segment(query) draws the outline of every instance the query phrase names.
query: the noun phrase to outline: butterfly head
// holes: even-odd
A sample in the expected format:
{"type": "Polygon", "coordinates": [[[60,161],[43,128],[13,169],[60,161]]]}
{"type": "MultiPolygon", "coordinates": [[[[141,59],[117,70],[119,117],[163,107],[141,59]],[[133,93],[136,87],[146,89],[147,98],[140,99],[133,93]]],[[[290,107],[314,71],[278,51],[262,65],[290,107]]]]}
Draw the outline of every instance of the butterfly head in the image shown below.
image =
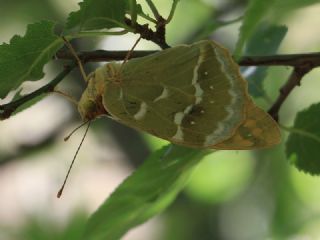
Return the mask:
{"type": "Polygon", "coordinates": [[[92,120],[102,115],[108,114],[103,105],[103,97],[104,89],[106,84],[105,82],[109,75],[107,70],[106,65],[102,66],[97,69],[87,77],[88,84],[85,90],[82,95],[78,105],[78,110],[81,116],[84,121],[92,120]]]}

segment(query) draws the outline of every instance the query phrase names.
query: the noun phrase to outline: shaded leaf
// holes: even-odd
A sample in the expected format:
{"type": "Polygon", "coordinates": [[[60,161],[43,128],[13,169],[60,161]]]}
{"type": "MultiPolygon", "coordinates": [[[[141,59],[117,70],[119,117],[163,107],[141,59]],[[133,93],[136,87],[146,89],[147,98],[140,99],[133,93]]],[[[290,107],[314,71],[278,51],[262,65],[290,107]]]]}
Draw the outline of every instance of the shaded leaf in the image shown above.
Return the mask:
{"type": "Polygon", "coordinates": [[[196,35],[196,37],[192,40],[197,41],[207,39],[208,39],[210,35],[211,35],[217,30],[220,28],[225,27],[236,22],[240,21],[241,18],[239,18],[227,21],[218,21],[214,19],[213,20],[211,16],[210,17],[207,21],[205,21],[200,30],[196,35]]]}
{"type": "Polygon", "coordinates": [[[319,0],[308,0],[304,1],[298,0],[271,0],[267,1],[255,0],[250,0],[245,13],[241,27],[240,26],[239,38],[237,42],[235,51],[234,55],[238,57],[241,56],[242,52],[247,40],[251,37],[257,27],[259,23],[263,18],[268,17],[274,21],[285,16],[289,14],[294,10],[312,5],[320,2],[319,0]]]}
{"type": "MultiPolygon", "coordinates": [[[[84,212],[79,211],[73,213],[65,223],[61,226],[58,221],[54,221],[53,219],[48,216],[44,216],[40,219],[36,214],[28,216],[26,220],[22,226],[9,228],[7,231],[9,236],[1,239],[12,239],[35,240],[74,240],[78,239],[81,235],[79,229],[82,229],[85,224],[86,216],[84,212]]],[[[3,228],[1,230],[1,234],[3,234],[3,228]]],[[[5,234],[0,236],[6,236],[5,234]]]]}
{"type": "Polygon", "coordinates": [[[78,11],[72,12],[70,14],[67,21],[67,28],[72,29],[70,28],[78,27],[82,30],[91,30],[108,29],[117,27],[121,27],[125,26],[125,15],[126,11],[129,7],[129,4],[127,0],[85,0],[79,3],[80,8],[78,11]]]}
{"type": "MultiPolygon", "coordinates": [[[[286,26],[281,26],[261,24],[253,35],[248,42],[246,50],[246,55],[254,56],[257,55],[263,56],[264,55],[269,55],[276,54],[278,49],[288,30],[286,26]]],[[[250,95],[257,97],[261,97],[265,96],[265,91],[263,86],[263,82],[267,74],[268,67],[257,67],[253,74],[246,78],[248,82],[248,86],[250,95]]]]}
{"type": "Polygon", "coordinates": [[[234,55],[236,56],[240,56],[243,48],[247,39],[250,38],[254,30],[259,23],[262,18],[268,13],[273,4],[275,0],[264,1],[258,0],[251,0],[248,5],[243,20],[241,27],[240,26],[239,38],[237,42],[235,51],[234,55]]]}
{"type": "Polygon", "coordinates": [[[298,169],[313,175],[317,175],[320,174],[320,127],[319,123],[320,109],[320,103],[312,105],[309,108],[298,113],[295,120],[293,130],[292,128],[286,146],[286,154],[291,163],[295,165],[298,169]]]}
{"type": "Polygon", "coordinates": [[[153,154],[140,168],[124,181],[97,211],[92,216],[89,220],[83,239],[90,240],[103,240],[105,239],[112,240],[118,239],[130,229],[144,222],[153,216],[164,210],[175,198],[178,193],[182,190],[194,166],[201,160],[204,155],[208,154],[208,151],[202,151],[178,146],[174,146],[168,152],[168,147],[165,147],[153,154]]]}
{"type": "Polygon", "coordinates": [[[319,4],[320,2],[319,0],[302,0],[304,1],[298,0],[278,0],[275,2],[274,11],[275,9],[275,14],[278,15],[286,14],[291,11],[294,10],[305,7],[315,4],[319,4]]]}
{"type": "Polygon", "coordinates": [[[276,53],[278,49],[281,42],[285,36],[288,30],[289,29],[285,26],[270,25],[265,23],[261,23],[263,24],[260,24],[257,30],[248,42],[248,44],[246,50],[246,55],[252,55],[250,56],[259,55],[267,55],[271,53],[272,54],[276,53]]]}
{"type": "Polygon", "coordinates": [[[3,43],[5,44],[0,45],[0,98],[4,98],[10,91],[15,89],[21,85],[25,80],[32,81],[39,80],[44,76],[43,69],[44,65],[51,60],[54,55],[63,45],[63,40],[58,36],[53,33],[55,23],[48,21],[41,21],[41,22],[28,25],[26,33],[24,37],[16,35],[11,39],[9,44],[3,43]]]}
{"type": "Polygon", "coordinates": [[[146,16],[146,17],[150,18],[150,16],[144,12],[142,6],[135,1],[137,0],[128,0],[127,8],[127,12],[130,16],[133,24],[137,22],[138,15],[146,16]]]}

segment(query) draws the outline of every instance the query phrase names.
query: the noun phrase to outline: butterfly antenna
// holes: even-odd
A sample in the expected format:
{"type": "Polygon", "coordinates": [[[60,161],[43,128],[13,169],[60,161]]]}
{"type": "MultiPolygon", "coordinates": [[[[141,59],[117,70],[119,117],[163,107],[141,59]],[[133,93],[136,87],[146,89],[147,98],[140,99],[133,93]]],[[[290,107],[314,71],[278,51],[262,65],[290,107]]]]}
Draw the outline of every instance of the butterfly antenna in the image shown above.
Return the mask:
{"type": "Polygon", "coordinates": [[[87,82],[87,76],[84,70],[83,64],[82,63],[80,59],[75,51],[73,47],[67,39],[63,36],[62,37],[63,41],[64,41],[66,46],[70,51],[71,53],[75,58],[79,67],[81,74],[86,82],[87,82]]]}
{"type": "Polygon", "coordinates": [[[74,163],[80,149],[82,145],[87,134],[88,130],[90,126],[91,121],[88,121],[88,123],[84,136],[83,136],[81,141],[74,156],[72,161],[69,167],[67,174],[61,187],[57,194],[57,198],[60,198],[62,194],[68,178],[74,163]]]}
{"type": "Polygon", "coordinates": [[[67,135],[64,139],[64,141],[68,141],[71,136],[79,129],[88,123],[90,120],[89,120],[87,121],[86,121],[80,125],[75,128],[75,129],[71,131],[71,133],[67,135]]]}

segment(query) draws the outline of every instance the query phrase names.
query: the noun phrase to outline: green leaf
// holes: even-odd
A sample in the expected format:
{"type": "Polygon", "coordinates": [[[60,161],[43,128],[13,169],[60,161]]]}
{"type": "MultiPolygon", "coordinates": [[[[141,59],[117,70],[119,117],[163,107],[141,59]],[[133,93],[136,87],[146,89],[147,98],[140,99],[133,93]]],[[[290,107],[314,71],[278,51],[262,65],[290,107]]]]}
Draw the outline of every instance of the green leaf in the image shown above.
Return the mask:
{"type": "Polygon", "coordinates": [[[243,48],[247,39],[251,36],[254,30],[259,23],[260,21],[266,13],[268,13],[270,8],[271,8],[275,0],[264,1],[258,0],[251,0],[248,5],[246,12],[243,19],[242,25],[240,29],[239,38],[237,43],[234,55],[236,56],[240,56],[243,48]]]}
{"type": "Polygon", "coordinates": [[[275,14],[278,15],[286,14],[291,11],[294,10],[305,7],[315,4],[319,4],[320,2],[319,0],[302,0],[304,1],[298,0],[277,0],[274,6],[275,14]]]}
{"type": "Polygon", "coordinates": [[[171,150],[165,147],[153,154],[140,168],[124,181],[97,211],[92,216],[89,220],[83,239],[90,240],[117,240],[131,228],[136,226],[144,222],[156,214],[164,210],[175,198],[185,185],[190,175],[191,171],[195,166],[208,152],[177,146],[173,146],[171,150]]]}
{"type": "Polygon", "coordinates": [[[136,3],[136,0],[128,0],[128,6],[129,12],[131,16],[131,20],[134,25],[137,21],[138,14],[142,12],[142,7],[136,3]]]}
{"type": "MultiPolygon", "coordinates": [[[[253,35],[248,42],[246,50],[246,55],[254,56],[255,55],[261,55],[259,56],[276,54],[278,49],[288,30],[286,26],[281,26],[271,25],[264,23],[258,27],[256,32],[253,35]]],[[[268,67],[258,67],[256,71],[248,77],[247,76],[249,92],[251,96],[257,97],[261,97],[265,96],[265,91],[263,85],[263,81],[267,74],[268,67]]]]}
{"type": "Polygon", "coordinates": [[[257,27],[259,23],[263,18],[268,17],[274,21],[279,20],[277,19],[282,18],[294,10],[311,5],[316,3],[320,3],[320,0],[308,0],[304,1],[298,0],[271,0],[267,1],[255,0],[250,0],[246,11],[243,20],[241,27],[240,26],[239,38],[237,42],[235,50],[234,55],[238,57],[242,55],[242,52],[247,40],[251,37],[254,31],[257,27]]]}
{"type": "Polygon", "coordinates": [[[217,30],[220,28],[225,27],[229,25],[237,22],[240,21],[241,18],[239,18],[223,22],[212,19],[212,16],[209,16],[208,20],[203,23],[202,30],[201,28],[198,34],[197,32],[197,36],[192,40],[197,41],[202,40],[210,38],[210,34],[211,35],[217,30]]]}
{"type": "Polygon", "coordinates": [[[67,28],[70,29],[78,26],[82,30],[91,30],[108,29],[117,27],[121,27],[125,28],[126,26],[124,21],[126,12],[129,7],[129,4],[127,0],[85,0],[79,3],[80,10],[70,13],[67,22],[67,28]]]}
{"type": "Polygon", "coordinates": [[[288,140],[286,144],[286,154],[291,163],[295,165],[298,169],[310,174],[315,175],[320,175],[320,126],[319,122],[320,110],[320,103],[316,104],[312,105],[309,108],[298,113],[294,123],[294,127],[288,130],[292,132],[290,134],[288,140]]]}
{"type": "Polygon", "coordinates": [[[51,60],[54,55],[63,45],[63,40],[58,36],[53,33],[55,23],[48,21],[41,21],[41,22],[28,25],[26,33],[24,37],[16,35],[11,39],[9,44],[3,43],[5,44],[0,45],[0,98],[4,98],[10,91],[15,89],[21,85],[25,80],[32,81],[39,80],[44,76],[43,69],[44,65],[51,60]]]}
{"type": "Polygon", "coordinates": [[[275,54],[277,51],[280,45],[288,30],[287,26],[283,26],[271,25],[267,23],[261,23],[253,35],[248,42],[248,44],[246,50],[246,55],[252,55],[250,56],[259,55],[275,54]]]}

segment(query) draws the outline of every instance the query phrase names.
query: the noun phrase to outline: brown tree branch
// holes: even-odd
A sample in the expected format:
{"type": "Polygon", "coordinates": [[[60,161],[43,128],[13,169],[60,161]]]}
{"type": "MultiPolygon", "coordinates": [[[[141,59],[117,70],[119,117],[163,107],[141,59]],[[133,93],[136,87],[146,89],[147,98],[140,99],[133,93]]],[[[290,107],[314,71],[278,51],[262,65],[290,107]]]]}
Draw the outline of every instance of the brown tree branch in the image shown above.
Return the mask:
{"type": "MultiPolygon", "coordinates": [[[[77,54],[80,59],[82,63],[93,62],[102,62],[107,61],[105,62],[114,61],[120,61],[125,59],[128,55],[128,51],[111,51],[101,50],[97,50],[95,51],[89,51],[77,52],[77,54]]],[[[59,51],[58,51],[55,57],[58,59],[73,60],[74,60],[74,56],[73,55],[70,51],[61,50],[59,51]]],[[[158,52],[157,50],[153,51],[132,51],[130,54],[130,58],[137,58],[149,55],[158,52]]]]}
{"type": "Polygon", "coordinates": [[[244,66],[289,66],[296,67],[308,65],[315,67],[316,67],[320,66],[320,52],[315,52],[317,53],[312,53],[290,54],[277,55],[263,56],[243,56],[239,61],[239,65],[244,66]]]}
{"type": "Polygon", "coordinates": [[[165,34],[166,36],[166,26],[167,22],[166,21],[163,17],[159,16],[157,20],[156,29],[156,31],[151,30],[147,24],[142,25],[137,23],[132,23],[131,19],[127,18],[125,20],[126,24],[130,27],[134,29],[136,33],[140,34],[141,37],[147,40],[149,40],[155,43],[161,47],[163,49],[165,49],[171,47],[167,44],[165,34]]]}
{"type": "MultiPolygon", "coordinates": [[[[320,66],[320,51],[315,53],[289,54],[278,55],[262,56],[242,56],[238,61],[239,66],[288,66],[297,67],[306,65],[306,64],[311,66],[316,67],[320,66]]],[[[77,53],[82,62],[86,63],[89,62],[114,61],[122,60],[128,55],[128,51],[113,51],[97,50],[95,51],[79,52],[77,53]]],[[[156,50],[152,51],[134,51],[130,54],[130,58],[136,58],[145,56],[159,52],[156,50]]],[[[56,54],[56,58],[60,59],[73,60],[74,56],[68,51],[60,51],[56,54]]]]}
{"type": "Polygon", "coordinates": [[[56,85],[62,81],[65,77],[67,75],[77,66],[76,63],[74,63],[68,66],[65,66],[64,70],[60,73],[51,81],[47,84],[33,92],[24,96],[17,100],[11,102],[7,104],[0,105],[0,120],[3,120],[9,118],[12,114],[15,111],[21,106],[27,102],[43,94],[48,93],[53,91],[56,85]]]}
{"type": "Polygon", "coordinates": [[[154,31],[150,29],[148,24],[141,25],[135,21],[134,22],[130,19],[129,18],[125,18],[125,23],[134,30],[134,33],[136,33],[140,34],[141,38],[152,41],[158,45],[163,49],[165,49],[171,47],[167,44],[166,39],[166,26],[170,21],[173,16],[178,1],[175,2],[177,3],[173,3],[171,11],[168,20],[162,17],[154,4],[151,0],[146,1],[153,13],[156,20],[156,27],[155,25],[156,30],[154,31]]]}
{"type": "Polygon", "coordinates": [[[289,77],[286,83],[280,88],[278,97],[274,103],[269,110],[268,112],[277,122],[279,119],[279,113],[280,109],[284,102],[292,91],[296,86],[300,86],[301,81],[304,76],[314,68],[314,66],[307,64],[303,64],[305,65],[297,66],[295,67],[289,77]]]}

